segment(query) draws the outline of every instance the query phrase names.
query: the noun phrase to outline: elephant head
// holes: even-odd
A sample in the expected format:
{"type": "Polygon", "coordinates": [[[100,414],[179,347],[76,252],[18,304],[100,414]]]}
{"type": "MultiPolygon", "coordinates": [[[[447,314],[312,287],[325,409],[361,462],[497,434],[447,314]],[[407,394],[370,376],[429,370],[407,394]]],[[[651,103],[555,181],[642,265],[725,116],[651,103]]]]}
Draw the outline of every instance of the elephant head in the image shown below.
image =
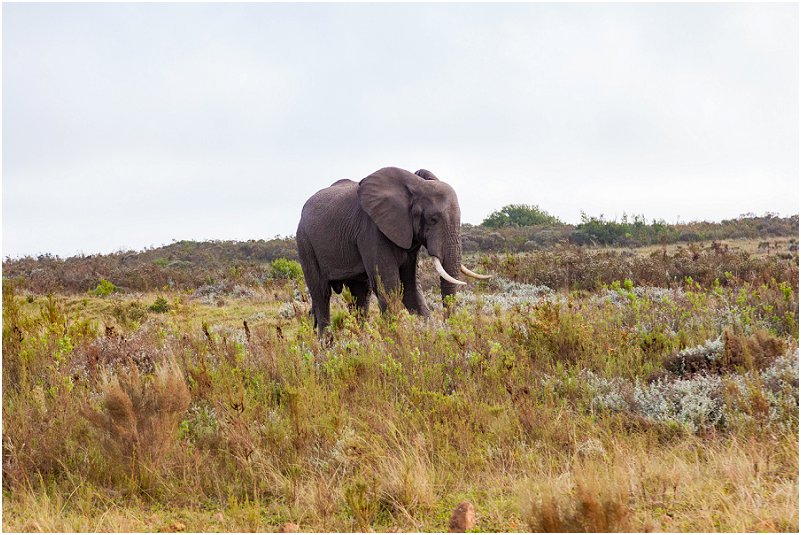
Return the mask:
{"type": "Polygon", "coordinates": [[[457,279],[460,272],[476,278],[489,278],[474,273],[461,265],[461,215],[457,196],[452,187],[441,181],[431,172],[421,169],[414,174],[398,168],[388,167],[371,174],[359,183],[358,196],[361,206],[383,234],[401,249],[409,250],[421,245],[425,247],[441,277],[441,291],[443,298],[454,293],[458,285],[467,284],[457,279]]]}

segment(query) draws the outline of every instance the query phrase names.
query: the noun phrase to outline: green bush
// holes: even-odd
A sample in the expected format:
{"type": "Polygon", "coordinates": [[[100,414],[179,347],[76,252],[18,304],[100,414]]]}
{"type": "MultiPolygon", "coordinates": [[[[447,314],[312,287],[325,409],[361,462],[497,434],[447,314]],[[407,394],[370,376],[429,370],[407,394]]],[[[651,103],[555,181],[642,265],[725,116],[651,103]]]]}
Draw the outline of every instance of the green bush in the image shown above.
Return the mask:
{"type": "Polygon", "coordinates": [[[144,320],[147,316],[147,309],[143,304],[138,301],[132,301],[127,303],[121,302],[115,303],[111,310],[111,316],[116,319],[120,326],[127,328],[137,328],[144,320]]]}
{"type": "Polygon", "coordinates": [[[272,279],[283,280],[300,280],[303,275],[301,266],[297,261],[284,258],[279,258],[272,261],[270,265],[271,267],[270,275],[272,279]]]}
{"type": "MultiPolygon", "coordinates": [[[[586,244],[632,246],[675,242],[679,240],[680,232],[662,220],[653,220],[651,224],[646,223],[645,217],[641,215],[635,215],[632,222],[625,213],[620,222],[605,220],[603,214],[598,217],[589,216],[582,211],[581,222],[575,229],[572,236],[572,241],[578,244],[586,244]]],[[[692,241],[686,234],[685,239],[692,241]]]]}
{"type": "Polygon", "coordinates": [[[99,283],[95,289],[90,292],[95,295],[100,297],[104,297],[109,295],[119,290],[112,282],[101,278],[99,283]]]}
{"type": "Polygon", "coordinates": [[[536,205],[528,205],[524,204],[514,205],[504,206],[500,211],[495,211],[485,218],[481,225],[485,227],[495,228],[519,226],[520,227],[536,225],[553,225],[562,223],[558,218],[541,209],[536,205]]]}
{"type": "Polygon", "coordinates": [[[148,307],[151,311],[159,313],[164,313],[169,312],[171,307],[167,301],[163,296],[160,296],[148,307]]]}

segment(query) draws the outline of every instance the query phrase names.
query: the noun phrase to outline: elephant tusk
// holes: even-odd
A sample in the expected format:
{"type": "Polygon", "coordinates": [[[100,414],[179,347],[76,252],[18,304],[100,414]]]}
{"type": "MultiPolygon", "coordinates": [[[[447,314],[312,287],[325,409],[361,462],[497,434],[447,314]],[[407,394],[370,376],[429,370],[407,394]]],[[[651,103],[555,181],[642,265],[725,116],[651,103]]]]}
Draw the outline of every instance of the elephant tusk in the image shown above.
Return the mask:
{"type": "Polygon", "coordinates": [[[466,283],[457,279],[456,279],[448,274],[443,267],[439,258],[433,257],[434,266],[436,270],[443,279],[451,283],[461,285],[466,285],[466,283]]]}
{"type": "Polygon", "coordinates": [[[470,270],[463,265],[460,265],[461,271],[466,275],[473,278],[483,280],[491,278],[491,275],[484,275],[478,274],[470,270]]]}

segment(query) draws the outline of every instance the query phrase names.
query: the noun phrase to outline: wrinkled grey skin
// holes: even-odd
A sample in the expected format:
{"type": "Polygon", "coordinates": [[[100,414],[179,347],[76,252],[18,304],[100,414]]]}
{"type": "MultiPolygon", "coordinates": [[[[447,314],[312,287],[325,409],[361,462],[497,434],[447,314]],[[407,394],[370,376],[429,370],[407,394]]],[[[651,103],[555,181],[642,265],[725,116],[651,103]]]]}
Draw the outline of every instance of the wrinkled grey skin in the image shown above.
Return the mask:
{"type": "MultiPolygon", "coordinates": [[[[373,173],[358,183],[344,179],[314,194],[304,205],[296,236],[301,266],[312,301],[312,311],[320,336],[330,322],[330,299],[332,290],[339,293],[347,286],[355,299],[355,305],[360,315],[366,315],[372,293],[376,294],[382,313],[387,307],[386,293],[401,292],[403,305],[412,313],[428,316],[429,312],[417,280],[417,259],[420,247],[424,246],[430,255],[438,258],[449,275],[458,278],[461,261],[460,210],[456,194],[448,184],[440,181],[430,172],[422,169],[415,174],[395,167],[387,167],[373,173]]],[[[442,298],[455,293],[456,286],[440,278],[442,298]]]]}

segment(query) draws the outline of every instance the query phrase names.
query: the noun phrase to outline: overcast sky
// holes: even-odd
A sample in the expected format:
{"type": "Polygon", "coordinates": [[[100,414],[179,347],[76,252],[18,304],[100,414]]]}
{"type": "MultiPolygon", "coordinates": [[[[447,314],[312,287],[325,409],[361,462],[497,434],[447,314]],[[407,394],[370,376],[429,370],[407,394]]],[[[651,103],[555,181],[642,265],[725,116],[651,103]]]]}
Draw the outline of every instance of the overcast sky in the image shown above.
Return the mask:
{"type": "Polygon", "coordinates": [[[669,220],[720,220],[748,212],[799,213],[798,5],[648,4],[421,5],[351,4],[3,4],[3,256],[49,252],[63,256],[163,245],[175,239],[255,239],[294,234],[302,205],[311,194],[341,178],[360,179],[381,167],[427,168],[456,188],[464,222],[478,224],[489,213],[509,203],[536,204],[567,222],[578,223],[581,212],[619,218],[624,212],[669,220]]]}

